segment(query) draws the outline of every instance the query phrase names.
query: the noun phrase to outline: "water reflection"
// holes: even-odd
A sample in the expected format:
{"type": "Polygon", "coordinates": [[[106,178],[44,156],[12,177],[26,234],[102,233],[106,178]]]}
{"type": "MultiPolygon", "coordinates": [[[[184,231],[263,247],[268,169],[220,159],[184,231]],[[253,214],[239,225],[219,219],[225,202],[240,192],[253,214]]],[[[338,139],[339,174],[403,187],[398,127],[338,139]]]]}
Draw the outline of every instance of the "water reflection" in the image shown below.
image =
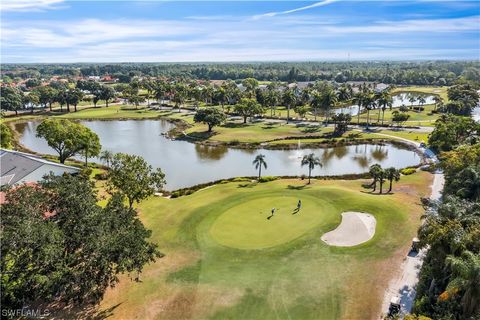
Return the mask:
{"type": "Polygon", "coordinates": [[[228,148],[225,146],[211,146],[196,144],[195,146],[195,150],[199,159],[207,161],[211,160],[212,161],[217,161],[223,158],[228,152],[228,148]]]}
{"type": "Polygon", "coordinates": [[[384,146],[377,145],[371,152],[372,158],[380,162],[387,158],[388,154],[388,150],[385,148],[382,147],[384,146]]]}

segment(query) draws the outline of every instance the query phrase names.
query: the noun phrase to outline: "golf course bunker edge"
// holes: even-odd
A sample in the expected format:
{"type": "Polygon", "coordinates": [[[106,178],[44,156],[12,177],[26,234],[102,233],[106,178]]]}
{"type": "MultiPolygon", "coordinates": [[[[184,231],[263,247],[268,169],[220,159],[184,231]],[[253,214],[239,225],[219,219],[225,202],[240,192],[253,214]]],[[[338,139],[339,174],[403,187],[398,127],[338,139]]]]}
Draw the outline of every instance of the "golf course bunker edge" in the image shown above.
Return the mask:
{"type": "Polygon", "coordinates": [[[374,216],[367,213],[349,211],[342,213],[342,221],[335,229],[324,234],[320,239],[330,246],[349,247],[359,245],[372,239],[375,233],[376,224],[376,220],[374,216]]]}

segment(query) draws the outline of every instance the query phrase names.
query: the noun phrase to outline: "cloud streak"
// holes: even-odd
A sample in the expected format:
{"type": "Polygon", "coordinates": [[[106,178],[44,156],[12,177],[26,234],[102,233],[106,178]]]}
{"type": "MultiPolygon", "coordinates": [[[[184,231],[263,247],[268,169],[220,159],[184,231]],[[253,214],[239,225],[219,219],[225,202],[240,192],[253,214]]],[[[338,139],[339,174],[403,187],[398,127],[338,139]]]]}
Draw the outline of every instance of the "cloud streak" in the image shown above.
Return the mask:
{"type": "Polygon", "coordinates": [[[19,12],[38,11],[43,11],[49,9],[56,9],[60,8],[57,5],[64,2],[64,0],[2,0],[0,4],[0,11],[15,11],[19,12]]]}
{"type": "Polygon", "coordinates": [[[327,5],[337,1],[339,0],[325,0],[323,1],[317,2],[313,4],[289,10],[283,11],[271,12],[263,14],[253,16],[252,18],[255,20],[262,19],[260,18],[272,17],[280,15],[290,14],[293,13],[310,9],[327,5]]]}

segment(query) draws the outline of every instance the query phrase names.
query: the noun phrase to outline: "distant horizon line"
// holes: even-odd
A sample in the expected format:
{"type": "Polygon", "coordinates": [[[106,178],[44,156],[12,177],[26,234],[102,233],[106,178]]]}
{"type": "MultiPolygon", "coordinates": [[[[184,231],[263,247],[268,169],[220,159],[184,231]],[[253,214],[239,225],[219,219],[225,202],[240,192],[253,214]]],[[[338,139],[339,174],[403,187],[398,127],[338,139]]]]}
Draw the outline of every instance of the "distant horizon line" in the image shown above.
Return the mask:
{"type": "Polygon", "coordinates": [[[466,58],[451,58],[425,59],[420,58],[416,59],[407,59],[403,60],[393,59],[362,59],[340,60],[331,59],[321,60],[237,60],[215,61],[140,61],[123,61],[119,62],[107,61],[99,61],[89,62],[85,61],[71,62],[1,62],[0,65],[12,65],[45,64],[43,65],[52,64],[224,64],[239,63],[243,64],[256,63],[341,63],[364,62],[402,62],[406,63],[411,62],[480,62],[480,59],[466,58]]]}

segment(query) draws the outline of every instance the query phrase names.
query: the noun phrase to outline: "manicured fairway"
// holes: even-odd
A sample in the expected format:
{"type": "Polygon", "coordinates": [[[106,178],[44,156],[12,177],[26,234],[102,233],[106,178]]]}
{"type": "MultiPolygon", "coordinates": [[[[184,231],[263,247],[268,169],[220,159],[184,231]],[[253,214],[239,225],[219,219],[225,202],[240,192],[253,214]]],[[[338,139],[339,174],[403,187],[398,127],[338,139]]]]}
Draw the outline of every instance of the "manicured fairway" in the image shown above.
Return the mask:
{"type": "Polygon", "coordinates": [[[415,234],[423,211],[418,197],[429,194],[430,173],[421,172],[401,179],[391,195],[372,195],[360,186],[366,181],[313,181],[309,187],[302,180],[281,180],[258,184],[235,182],[217,185],[177,199],[151,198],[139,206],[141,220],[153,231],[152,238],[166,256],[145,268],[140,277],[141,282],[132,282],[125,275],[118,286],[108,291],[98,310],[112,314],[112,319],[371,319],[378,315],[384,288],[403,260],[411,239],[415,234]],[[320,238],[326,232],[334,229],[341,222],[341,213],[346,211],[360,211],[372,213],[377,221],[376,233],[371,240],[358,246],[347,248],[329,247],[320,238]],[[299,198],[303,201],[300,213],[292,214],[299,198]],[[272,207],[279,208],[272,219],[267,220],[272,207]]]}

